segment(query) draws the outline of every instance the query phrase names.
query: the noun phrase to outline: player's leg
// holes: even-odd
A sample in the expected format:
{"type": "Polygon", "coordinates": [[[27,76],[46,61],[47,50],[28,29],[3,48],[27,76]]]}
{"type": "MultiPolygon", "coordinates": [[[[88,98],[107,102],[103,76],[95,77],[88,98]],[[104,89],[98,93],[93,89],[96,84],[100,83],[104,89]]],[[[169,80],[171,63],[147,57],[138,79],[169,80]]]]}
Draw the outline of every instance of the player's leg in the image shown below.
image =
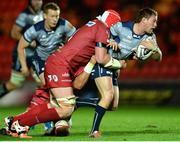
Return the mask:
{"type": "Polygon", "coordinates": [[[46,122],[51,121],[57,121],[61,119],[65,119],[70,117],[74,109],[75,102],[75,98],[72,94],[72,88],[68,87],[64,88],[53,88],[51,91],[53,95],[55,98],[55,103],[53,103],[46,105],[44,104],[36,106],[38,107],[33,107],[31,110],[30,108],[31,114],[26,114],[26,117],[23,118],[19,120],[16,119],[14,120],[12,125],[18,121],[18,127],[14,126],[17,132],[20,133],[21,133],[18,129],[19,126],[24,127],[28,126],[29,127],[30,127],[37,124],[46,122]],[[32,111],[38,112],[36,111],[39,110],[39,112],[37,113],[33,113],[32,111]],[[65,95],[63,94],[66,94],[66,97],[64,97],[65,95]]]}
{"type": "MultiPolygon", "coordinates": [[[[45,131],[44,135],[52,135],[52,131],[54,126],[54,123],[52,122],[48,122],[44,123],[44,129],[45,131]]],[[[33,76],[36,81],[39,85],[40,86],[44,86],[45,85],[44,72],[43,72],[39,75],[36,74],[36,76],[34,72],[34,76],[33,76]],[[38,80],[39,78],[39,83],[37,82],[38,80]]],[[[42,97],[43,100],[44,96],[41,96],[44,94],[41,95],[40,93],[38,96],[40,99],[42,97]]],[[[40,88],[39,88],[37,89],[42,89],[40,88]]]]}
{"type": "Polygon", "coordinates": [[[112,110],[113,111],[117,109],[119,104],[119,90],[118,81],[119,73],[121,72],[117,71],[113,71],[113,79],[112,77],[113,81],[113,85],[114,91],[113,99],[108,109],[108,110],[112,110]]]}
{"type": "Polygon", "coordinates": [[[114,92],[113,99],[108,109],[108,110],[113,111],[117,109],[119,104],[119,87],[117,86],[112,87],[114,88],[114,92]]]}
{"type": "MultiPolygon", "coordinates": [[[[21,72],[21,68],[20,63],[18,58],[17,47],[18,46],[16,46],[13,51],[12,62],[12,69],[10,79],[6,82],[0,85],[0,97],[4,97],[3,96],[11,91],[21,87],[24,85],[24,82],[26,78],[21,72]]],[[[31,61],[33,54],[34,51],[32,49],[28,49],[27,51],[26,49],[26,59],[28,67],[32,66],[31,65],[31,61]]]]}
{"type": "MultiPolygon", "coordinates": [[[[73,95],[72,82],[69,71],[68,67],[64,66],[64,64],[62,64],[62,67],[59,63],[58,65],[61,67],[57,68],[54,68],[54,64],[52,64],[51,59],[49,57],[47,63],[46,61],[45,72],[46,86],[49,88],[50,94],[54,99],[54,101],[52,101],[56,103],[51,103],[47,105],[39,105],[38,104],[37,109],[40,109],[40,112],[36,114],[32,115],[29,116],[18,121],[18,123],[19,125],[24,127],[28,126],[30,127],[37,124],[46,122],[51,121],[57,121],[61,119],[65,119],[69,118],[74,110],[75,102],[75,96],[73,95]]],[[[36,107],[34,107],[33,110],[30,111],[35,111],[36,107]]],[[[18,130],[18,126],[16,130],[19,134],[18,130]]]]}
{"type": "Polygon", "coordinates": [[[113,87],[112,82],[112,78],[110,77],[99,77],[101,78],[96,78],[95,81],[97,85],[98,89],[100,93],[101,98],[98,104],[95,109],[95,113],[94,117],[93,124],[91,131],[92,136],[94,137],[98,137],[100,135],[96,133],[99,133],[99,127],[102,119],[107,109],[108,109],[111,102],[113,98],[114,91],[112,85],[113,87]]]}
{"type": "Polygon", "coordinates": [[[92,127],[90,136],[95,137],[99,137],[101,135],[99,131],[99,127],[102,119],[106,111],[109,107],[113,99],[113,97],[114,91],[112,78],[113,72],[100,66],[101,65],[96,65],[94,69],[95,69],[92,73],[92,77],[95,78],[95,82],[97,87],[99,91],[100,96],[100,100],[98,104],[95,109],[95,113],[93,122],[93,126],[92,127]]]}
{"type": "MultiPolygon", "coordinates": [[[[38,113],[33,115],[31,115],[18,121],[19,125],[24,127],[26,126],[30,126],[28,127],[41,123],[51,121],[57,121],[61,119],[65,119],[69,118],[74,110],[75,102],[75,97],[73,94],[73,90],[71,86],[72,86],[72,81],[69,75],[64,76],[64,71],[67,75],[69,71],[67,67],[63,67],[57,69],[59,70],[52,69],[52,65],[50,65],[51,67],[46,69],[46,80],[47,86],[51,88],[50,91],[52,97],[53,95],[54,100],[53,103],[46,105],[37,105],[38,109],[42,110],[38,113]],[[65,82],[63,81],[66,80],[65,82]],[[60,86],[62,87],[57,87],[60,86]]],[[[36,107],[34,107],[33,110],[31,108],[31,111],[35,111],[36,107]]],[[[46,64],[47,66],[48,67],[48,64],[46,64]]]]}
{"type": "Polygon", "coordinates": [[[74,92],[77,97],[76,102],[76,108],[83,107],[96,107],[99,101],[99,97],[98,90],[94,81],[94,80],[89,79],[87,83],[81,90],[75,91],[74,92]]]}
{"type": "MultiPolygon", "coordinates": [[[[43,60],[38,56],[34,56],[34,58],[32,60],[32,67],[31,72],[32,76],[37,83],[40,88],[39,89],[43,88],[42,87],[40,87],[45,85],[44,71],[44,67],[45,61],[43,60]]],[[[48,122],[44,123],[44,128],[45,132],[44,135],[52,135],[52,131],[54,126],[54,123],[52,122],[48,122]]],[[[39,96],[38,97],[43,99],[44,97],[44,93],[47,93],[46,92],[37,94],[35,94],[39,96]]],[[[36,52],[35,54],[37,54],[36,52]]]]}
{"type": "Polygon", "coordinates": [[[13,90],[17,89],[18,88],[22,87],[22,85],[23,85],[26,78],[24,75],[19,72],[13,71],[11,73],[10,81],[9,79],[7,82],[1,84],[0,87],[0,97],[2,97],[13,90]]]}

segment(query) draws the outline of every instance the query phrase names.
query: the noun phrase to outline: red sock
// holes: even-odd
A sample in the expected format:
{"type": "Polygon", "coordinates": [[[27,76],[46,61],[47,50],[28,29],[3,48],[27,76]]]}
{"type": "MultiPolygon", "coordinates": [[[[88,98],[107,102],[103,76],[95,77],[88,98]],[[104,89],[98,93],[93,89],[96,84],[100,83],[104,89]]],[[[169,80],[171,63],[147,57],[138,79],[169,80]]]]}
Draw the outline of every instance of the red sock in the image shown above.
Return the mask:
{"type": "Polygon", "coordinates": [[[51,109],[44,110],[38,113],[39,114],[28,115],[28,117],[26,117],[20,120],[19,123],[20,125],[25,126],[30,126],[30,127],[37,124],[46,122],[51,121],[58,121],[60,118],[58,114],[59,113],[57,113],[55,108],[49,108],[51,109]]]}
{"type": "Polygon", "coordinates": [[[46,102],[46,104],[42,104],[42,105],[35,106],[32,108],[28,110],[21,114],[14,116],[14,120],[12,121],[20,120],[28,117],[28,116],[40,113],[40,112],[48,109],[47,104],[46,102]]]}

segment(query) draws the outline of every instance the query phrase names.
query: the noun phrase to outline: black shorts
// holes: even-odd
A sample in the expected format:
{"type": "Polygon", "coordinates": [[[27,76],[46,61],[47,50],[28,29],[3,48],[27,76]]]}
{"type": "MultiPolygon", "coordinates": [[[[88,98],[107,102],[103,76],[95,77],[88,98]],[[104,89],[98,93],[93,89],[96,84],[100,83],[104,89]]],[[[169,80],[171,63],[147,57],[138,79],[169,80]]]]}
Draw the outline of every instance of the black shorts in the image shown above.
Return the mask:
{"type": "MultiPolygon", "coordinates": [[[[12,69],[18,72],[22,71],[21,70],[21,65],[18,57],[17,46],[16,46],[13,51],[12,56],[12,69]]],[[[33,65],[32,60],[33,62],[34,50],[34,49],[30,47],[25,49],[26,55],[26,60],[28,68],[31,68],[33,65]]]]}

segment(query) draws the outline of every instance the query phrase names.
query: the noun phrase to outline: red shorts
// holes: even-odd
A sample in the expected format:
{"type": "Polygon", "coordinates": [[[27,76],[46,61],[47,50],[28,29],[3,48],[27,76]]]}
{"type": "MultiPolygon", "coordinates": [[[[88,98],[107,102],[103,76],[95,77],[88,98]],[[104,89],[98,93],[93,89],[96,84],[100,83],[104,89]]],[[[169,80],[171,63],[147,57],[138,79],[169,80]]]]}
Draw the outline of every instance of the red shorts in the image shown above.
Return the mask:
{"type": "Polygon", "coordinates": [[[69,68],[68,66],[63,64],[62,62],[61,64],[59,60],[58,65],[54,60],[56,59],[52,58],[48,58],[48,59],[45,66],[45,74],[46,86],[47,88],[51,88],[68,87],[72,87],[72,81],[69,68]]]}

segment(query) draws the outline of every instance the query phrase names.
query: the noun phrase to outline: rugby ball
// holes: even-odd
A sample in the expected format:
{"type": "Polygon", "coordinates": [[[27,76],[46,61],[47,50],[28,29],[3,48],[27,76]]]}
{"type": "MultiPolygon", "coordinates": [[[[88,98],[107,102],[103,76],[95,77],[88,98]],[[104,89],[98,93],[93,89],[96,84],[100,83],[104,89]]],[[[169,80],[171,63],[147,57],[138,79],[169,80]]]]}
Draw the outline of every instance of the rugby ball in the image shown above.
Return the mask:
{"type": "Polygon", "coordinates": [[[144,46],[140,44],[137,48],[136,53],[136,57],[141,60],[145,60],[149,58],[152,54],[152,51],[149,49],[148,49],[144,46]]]}

